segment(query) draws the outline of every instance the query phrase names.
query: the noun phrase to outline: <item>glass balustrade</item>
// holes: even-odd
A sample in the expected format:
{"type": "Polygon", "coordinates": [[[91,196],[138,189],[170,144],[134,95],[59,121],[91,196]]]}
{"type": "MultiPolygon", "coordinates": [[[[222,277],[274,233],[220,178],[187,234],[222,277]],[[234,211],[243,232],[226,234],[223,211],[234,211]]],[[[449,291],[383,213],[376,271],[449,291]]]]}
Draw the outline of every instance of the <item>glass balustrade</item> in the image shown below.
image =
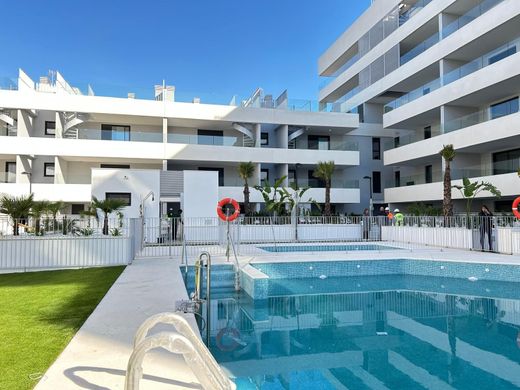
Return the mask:
{"type": "Polygon", "coordinates": [[[449,36],[472,21],[479,17],[486,12],[500,3],[505,0],[483,0],[476,6],[446,26],[442,30],[442,37],[443,39],[449,36]]]}
{"type": "Polygon", "coordinates": [[[169,143],[189,144],[194,145],[200,145],[223,146],[245,146],[243,136],[220,136],[198,135],[176,134],[169,133],[167,138],[169,143]]]}
{"type": "Polygon", "coordinates": [[[449,84],[508,57],[518,52],[518,46],[520,43],[520,38],[516,39],[491,51],[468,63],[442,76],[442,80],[438,78],[416,89],[385,105],[385,113],[389,112],[430,93],[441,87],[449,84]]]}
{"type": "Polygon", "coordinates": [[[143,132],[131,130],[130,132],[101,130],[97,129],[78,129],[77,136],[78,139],[93,140],[121,141],[146,142],[162,142],[162,133],[156,132],[143,132]]]}

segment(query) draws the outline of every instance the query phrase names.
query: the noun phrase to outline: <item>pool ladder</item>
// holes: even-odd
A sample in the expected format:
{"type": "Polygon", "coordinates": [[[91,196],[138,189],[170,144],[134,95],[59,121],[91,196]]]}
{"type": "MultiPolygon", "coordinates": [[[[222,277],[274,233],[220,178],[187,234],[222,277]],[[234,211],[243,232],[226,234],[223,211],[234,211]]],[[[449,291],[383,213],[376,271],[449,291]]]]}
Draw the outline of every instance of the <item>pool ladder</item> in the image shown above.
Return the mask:
{"type": "Polygon", "coordinates": [[[134,340],[134,348],[129,360],[125,380],[125,390],[139,390],[140,382],[143,375],[142,363],[147,352],[157,348],[163,348],[173,353],[182,355],[186,363],[190,367],[204,389],[213,390],[235,390],[236,386],[224,373],[208,349],[196,334],[185,318],[177,313],[159,313],[145,320],[136,333],[134,340]],[[158,324],[169,324],[175,328],[176,332],[162,332],[147,337],[148,331],[158,324]]]}

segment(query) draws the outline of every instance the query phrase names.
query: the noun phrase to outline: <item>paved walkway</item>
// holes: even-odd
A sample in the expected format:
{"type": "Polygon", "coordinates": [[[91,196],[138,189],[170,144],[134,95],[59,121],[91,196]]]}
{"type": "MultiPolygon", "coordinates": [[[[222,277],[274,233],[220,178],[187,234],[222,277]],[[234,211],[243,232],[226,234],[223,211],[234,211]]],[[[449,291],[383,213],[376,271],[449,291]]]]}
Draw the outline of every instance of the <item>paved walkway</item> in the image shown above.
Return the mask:
{"type": "MultiPolygon", "coordinates": [[[[96,389],[123,389],[127,363],[132,350],[133,338],[137,329],[145,319],[154,314],[166,311],[174,311],[176,301],[180,299],[188,299],[177,262],[167,259],[151,259],[149,260],[137,260],[125,270],[53,365],[49,369],[36,387],[37,390],[96,389]]],[[[164,352],[153,352],[146,356],[144,367],[144,378],[141,385],[141,389],[199,389],[196,379],[181,357],[164,352]]],[[[193,317],[188,319],[196,326],[193,317]]]]}

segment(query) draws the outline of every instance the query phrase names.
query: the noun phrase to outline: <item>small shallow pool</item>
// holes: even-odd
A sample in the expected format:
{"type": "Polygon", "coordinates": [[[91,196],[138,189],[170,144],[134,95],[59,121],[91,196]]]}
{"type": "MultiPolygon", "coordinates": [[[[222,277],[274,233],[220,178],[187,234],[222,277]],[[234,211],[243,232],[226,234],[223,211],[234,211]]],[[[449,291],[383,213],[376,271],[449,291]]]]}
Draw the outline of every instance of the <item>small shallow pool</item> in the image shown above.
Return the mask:
{"type": "MultiPolygon", "coordinates": [[[[255,264],[255,268],[268,275],[265,299],[254,299],[243,291],[237,293],[225,283],[232,271],[230,266],[214,267],[215,279],[212,301],[212,325],[210,349],[218,361],[235,381],[238,389],[507,389],[520,388],[520,282],[520,267],[400,259],[383,261],[315,262],[255,264]]],[[[192,287],[188,276],[188,291],[192,287]]]]}
{"type": "Polygon", "coordinates": [[[258,248],[268,252],[316,252],[339,251],[343,252],[348,251],[370,251],[393,250],[397,250],[402,248],[375,244],[301,244],[296,245],[282,245],[260,246],[258,248]]]}

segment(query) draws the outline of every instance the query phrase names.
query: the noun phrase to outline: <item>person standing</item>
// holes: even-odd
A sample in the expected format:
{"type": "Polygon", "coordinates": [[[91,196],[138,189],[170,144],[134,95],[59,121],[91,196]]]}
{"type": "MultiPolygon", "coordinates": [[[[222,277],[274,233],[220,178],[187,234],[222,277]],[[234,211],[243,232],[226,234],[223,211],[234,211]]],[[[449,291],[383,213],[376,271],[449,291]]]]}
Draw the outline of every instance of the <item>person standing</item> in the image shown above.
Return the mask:
{"type": "Polygon", "coordinates": [[[481,251],[485,251],[485,239],[486,233],[488,237],[489,251],[493,251],[492,239],[493,223],[493,215],[486,205],[483,205],[479,213],[480,231],[480,235],[481,251]]]}
{"type": "Polygon", "coordinates": [[[404,224],[404,216],[400,211],[399,209],[395,209],[394,212],[393,218],[394,218],[396,222],[396,226],[403,226],[404,224]]]}
{"type": "Polygon", "coordinates": [[[370,222],[370,212],[368,208],[365,208],[363,212],[362,220],[363,230],[363,238],[364,240],[368,240],[369,236],[370,222]]]}

